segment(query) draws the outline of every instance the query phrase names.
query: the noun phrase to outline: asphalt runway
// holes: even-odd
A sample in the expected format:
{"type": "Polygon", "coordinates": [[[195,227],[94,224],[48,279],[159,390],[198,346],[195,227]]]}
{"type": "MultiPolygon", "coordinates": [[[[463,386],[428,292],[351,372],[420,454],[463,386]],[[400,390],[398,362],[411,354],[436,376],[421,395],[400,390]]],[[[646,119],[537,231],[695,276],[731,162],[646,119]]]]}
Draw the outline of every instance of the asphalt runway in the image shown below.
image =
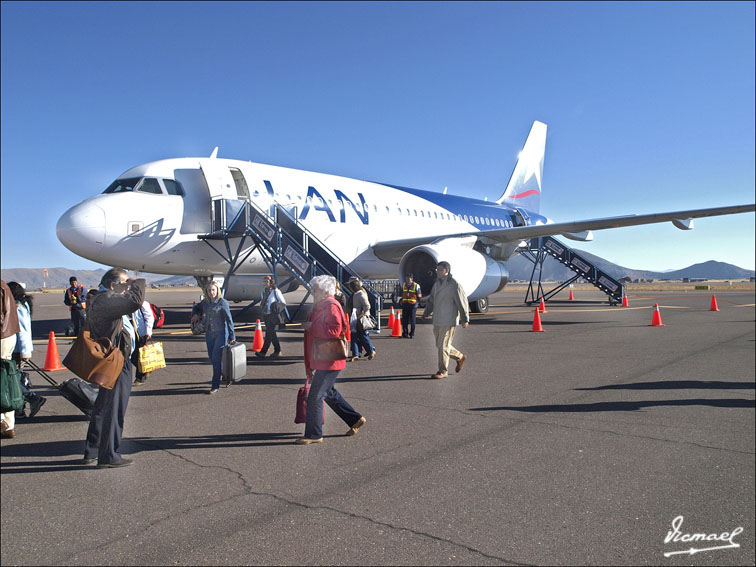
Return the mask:
{"type": "MultiPolygon", "coordinates": [[[[717,293],[720,312],[710,312],[710,292],[650,292],[630,296],[630,308],[606,306],[598,293],[579,292],[577,301],[550,301],[542,318],[544,333],[531,332],[534,311],[523,304],[524,292],[505,291],[492,296],[489,314],[475,315],[469,329],[458,329],[454,344],[469,356],[462,373],[433,381],[436,359],[431,324],[420,324],[414,340],[376,336],[377,358],[349,363],[337,386],[367,421],[356,437],[346,437],[347,426],[327,409],[323,445],[294,446],[304,427],[294,424],[295,398],[303,379],[301,331],[295,327],[281,333],[284,357],[276,361],[249,359],[247,378],[214,396],[207,395],[211,371],[203,339],[188,333],[189,310],[199,291],[148,291],[148,298],[166,309],[167,326],[154,334],[165,346],[168,368],[153,373],[146,386],[134,389],[126,416],[124,454],[136,460],[129,468],[100,470],[79,465],[88,421],[36,374],[31,379],[48,401],[36,418],[18,421],[16,439],[1,441],[2,541],[0,559],[3,565],[344,565],[754,565],[754,366],[754,291],[717,293]],[[664,327],[651,327],[653,303],[659,303],[664,327]],[[705,534],[704,541],[689,541],[692,534],[705,534]]],[[[69,314],[54,294],[38,294],[34,317],[35,361],[44,364],[48,330],[61,334],[69,314]]],[[[251,347],[253,332],[248,326],[238,336],[251,347]]],[[[72,340],[57,338],[61,359],[72,340]]],[[[53,373],[58,382],[72,375],[67,370],[53,373]]]]}

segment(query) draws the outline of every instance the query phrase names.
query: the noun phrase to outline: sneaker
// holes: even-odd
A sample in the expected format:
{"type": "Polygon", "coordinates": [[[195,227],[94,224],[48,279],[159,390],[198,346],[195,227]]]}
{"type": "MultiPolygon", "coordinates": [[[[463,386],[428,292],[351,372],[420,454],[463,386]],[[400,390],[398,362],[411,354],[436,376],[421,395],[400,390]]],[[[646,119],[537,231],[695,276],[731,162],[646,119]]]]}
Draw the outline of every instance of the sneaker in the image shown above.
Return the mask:
{"type": "Polygon", "coordinates": [[[116,462],[110,463],[101,463],[97,465],[97,469],[110,468],[117,468],[129,466],[133,463],[133,459],[121,458],[121,460],[116,462]]]}
{"type": "Polygon", "coordinates": [[[46,403],[46,398],[38,395],[36,395],[29,400],[30,411],[29,418],[34,417],[39,411],[42,406],[46,403]]]}
{"type": "Polygon", "coordinates": [[[368,360],[372,360],[374,359],[376,355],[376,351],[375,350],[371,352],[367,357],[368,360]]]}
{"type": "Polygon", "coordinates": [[[347,431],[345,435],[348,436],[352,436],[356,434],[358,429],[363,425],[366,423],[366,418],[363,416],[347,431]]]}
{"type": "Polygon", "coordinates": [[[215,389],[210,389],[209,392],[210,395],[216,394],[219,390],[217,388],[215,389]]]}
{"type": "Polygon", "coordinates": [[[321,443],[323,442],[323,438],[314,439],[303,437],[304,438],[297,439],[294,444],[305,445],[316,443],[321,443]]]}
{"type": "Polygon", "coordinates": [[[9,427],[7,423],[3,419],[0,428],[1,434],[0,432],[0,437],[4,439],[7,438],[11,438],[15,437],[15,430],[9,427]]]}

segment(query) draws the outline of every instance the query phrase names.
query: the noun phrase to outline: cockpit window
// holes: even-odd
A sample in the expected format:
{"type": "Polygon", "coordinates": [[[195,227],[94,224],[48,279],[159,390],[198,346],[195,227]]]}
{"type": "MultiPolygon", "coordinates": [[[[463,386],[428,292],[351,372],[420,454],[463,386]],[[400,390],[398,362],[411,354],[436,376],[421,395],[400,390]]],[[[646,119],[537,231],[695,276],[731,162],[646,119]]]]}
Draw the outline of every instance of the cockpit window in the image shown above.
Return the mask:
{"type": "Polygon", "coordinates": [[[144,192],[158,194],[162,194],[162,190],[159,183],[157,179],[153,178],[144,178],[141,184],[136,187],[136,191],[140,192],[144,192]]]}
{"type": "Polygon", "coordinates": [[[183,190],[179,183],[173,180],[169,179],[162,179],[168,194],[171,195],[176,195],[183,196],[184,194],[183,190]]]}
{"type": "Polygon", "coordinates": [[[112,193],[118,193],[122,192],[133,191],[135,187],[139,182],[141,178],[131,178],[127,179],[118,179],[113,182],[104,192],[105,194],[112,193]]]}

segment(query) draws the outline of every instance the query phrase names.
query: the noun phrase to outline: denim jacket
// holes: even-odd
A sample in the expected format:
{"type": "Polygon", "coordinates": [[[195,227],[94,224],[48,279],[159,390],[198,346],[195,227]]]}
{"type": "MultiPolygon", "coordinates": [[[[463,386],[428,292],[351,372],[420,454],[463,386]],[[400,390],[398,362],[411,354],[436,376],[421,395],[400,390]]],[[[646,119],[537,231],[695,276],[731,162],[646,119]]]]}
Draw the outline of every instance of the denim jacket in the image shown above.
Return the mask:
{"type": "Polygon", "coordinates": [[[192,311],[193,315],[204,315],[206,324],[206,334],[226,333],[228,342],[236,340],[233,322],[228,302],[223,298],[219,298],[212,302],[206,297],[201,302],[194,306],[192,311]]]}

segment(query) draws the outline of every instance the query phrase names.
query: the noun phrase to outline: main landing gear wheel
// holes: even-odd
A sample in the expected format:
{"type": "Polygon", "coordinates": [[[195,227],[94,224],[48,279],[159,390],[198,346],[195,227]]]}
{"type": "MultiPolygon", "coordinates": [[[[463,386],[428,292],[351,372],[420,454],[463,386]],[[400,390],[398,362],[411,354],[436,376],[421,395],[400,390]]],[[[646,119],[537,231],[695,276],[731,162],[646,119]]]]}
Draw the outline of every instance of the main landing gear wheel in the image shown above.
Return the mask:
{"type": "Polygon", "coordinates": [[[472,302],[471,302],[470,306],[470,310],[475,313],[487,313],[489,306],[489,302],[487,297],[485,297],[472,302]]]}

